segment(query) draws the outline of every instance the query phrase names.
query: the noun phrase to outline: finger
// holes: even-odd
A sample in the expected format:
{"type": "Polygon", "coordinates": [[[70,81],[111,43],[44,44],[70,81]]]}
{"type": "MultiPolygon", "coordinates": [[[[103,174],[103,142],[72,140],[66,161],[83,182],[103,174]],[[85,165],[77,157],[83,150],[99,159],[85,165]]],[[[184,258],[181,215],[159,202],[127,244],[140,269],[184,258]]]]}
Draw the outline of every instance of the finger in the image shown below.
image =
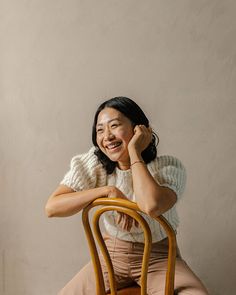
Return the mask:
{"type": "Polygon", "coordinates": [[[133,222],[132,218],[130,218],[129,223],[128,231],[130,231],[132,227],[133,222]]]}
{"type": "Polygon", "coordinates": [[[131,226],[130,221],[127,228],[128,233],[129,232],[130,232],[132,225],[131,226]]]}
{"type": "Polygon", "coordinates": [[[126,216],[124,218],[124,230],[127,230],[128,228],[128,220],[126,216]]]}
{"type": "Polygon", "coordinates": [[[125,213],[124,217],[123,221],[125,222],[123,224],[124,230],[128,230],[129,224],[129,220],[127,215],[125,213]]]}
{"type": "Polygon", "coordinates": [[[124,228],[127,232],[128,228],[128,220],[125,220],[124,224],[124,228]]]}
{"type": "Polygon", "coordinates": [[[139,130],[140,130],[139,124],[138,126],[137,124],[134,128],[134,133],[139,130]]]}
{"type": "Polygon", "coordinates": [[[139,125],[141,130],[143,131],[141,132],[144,132],[146,134],[150,134],[150,129],[149,128],[151,127],[147,127],[144,125],[139,125]]]}
{"type": "Polygon", "coordinates": [[[118,225],[121,221],[122,219],[122,213],[118,212],[117,221],[118,225]]]}
{"type": "Polygon", "coordinates": [[[146,128],[146,126],[141,124],[139,125],[137,125],[139,129],[139,130],[144,131],[146,128]]]}
{"type": "Polygon", "coordinates": [[[119,222],[120,216],[118,212],[117,211],[116,221],[117,225],[119,222]]]}
{"type": "Polygon", "coordinates": [[[149,135],[152,134],[152,128],[150,126],[148,127],[145,126],[146,133],[149,135]]]}
{"type": "Polygon", "coordinates": [[[135,219],[131,217],[130,216],[129,230],[130,231],[133,226],[133,225],[135,221],[135,219]]]}
{"type": "Polygon", "coordinates": [[[120,224],[121,229],[124,230],[124,225],[125,227],[124,223],[124,220],[122,220],[120,224]]]}
{"type": "Polygon", "coordinates": [[[126,225],[125,223],[126,227],[126,230],[129,231],[130,225],[130,217],[126,215],[126,225]]]}
{"type": "Polygon", "coordinates": [[[130,225],[129,232],[133,226],[134,222],[134,221],[133,217],[130,222],[130,225]]]}
{"type": "Polygon", "coordinates": [[[143,125],[138,125],[141,130],[143,130],[145,126],[143,125]]]}
{"type": "Polygon", "coordinates": [[[120,223],[120,225],[123,231],[125,228],[125,221],[123,217],[120,223]]]}
{"type": "Polygon", "coordinates": [[[122,224],[124,224],[125,220],[125,214],[123,213],[119,213],[121,214],[121,218],[120,219],[122,224]]]}
{"type": "Polygon", "coordinates": [[[133,226],[134,224],[135,226],[135,220],[136,219],[132,218],[131,229],[133,226]]]}
{"type": "Polygon", "coordinates": [[[130,230],[132,226],[131,219],[129,216],[127,224],[127,231],[131,231],[130,230]]]}
{"type": "Polygon", "coordinates": [[[127,230],[128,226],[128,222],[127,215],[125,214],[123,214],[122,219],[122,229],[127,230]]]}

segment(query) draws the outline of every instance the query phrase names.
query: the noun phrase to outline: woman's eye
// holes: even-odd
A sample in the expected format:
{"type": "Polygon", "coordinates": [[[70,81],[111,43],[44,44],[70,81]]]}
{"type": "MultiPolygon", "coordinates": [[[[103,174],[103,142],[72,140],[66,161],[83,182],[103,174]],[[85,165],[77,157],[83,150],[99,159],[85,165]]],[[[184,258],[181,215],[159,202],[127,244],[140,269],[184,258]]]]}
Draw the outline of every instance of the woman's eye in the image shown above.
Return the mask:
{"type": "Polygon", "coordinates": [[[111,127],[114,128],[118,126],[118,124],[112,124],[111,127]]]}
{"type": "Polygon", "coordinates": [[[101,129],[97,129],[97,133],[102,133],[103,130],[101,129]]]}

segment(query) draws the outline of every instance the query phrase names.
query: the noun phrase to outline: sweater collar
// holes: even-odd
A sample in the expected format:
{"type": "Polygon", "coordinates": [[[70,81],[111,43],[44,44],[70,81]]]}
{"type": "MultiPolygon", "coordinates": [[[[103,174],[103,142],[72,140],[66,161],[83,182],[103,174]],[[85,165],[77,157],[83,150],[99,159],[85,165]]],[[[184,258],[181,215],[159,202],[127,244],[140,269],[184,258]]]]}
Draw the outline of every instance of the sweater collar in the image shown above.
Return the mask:
{"type": "Polygon", "coordinates": [[[132,174],[132,173],[131,169],[126,170],[122,170],[117,167],[115,169],[117,175],[120,176],[131,176],[132,174]]]}

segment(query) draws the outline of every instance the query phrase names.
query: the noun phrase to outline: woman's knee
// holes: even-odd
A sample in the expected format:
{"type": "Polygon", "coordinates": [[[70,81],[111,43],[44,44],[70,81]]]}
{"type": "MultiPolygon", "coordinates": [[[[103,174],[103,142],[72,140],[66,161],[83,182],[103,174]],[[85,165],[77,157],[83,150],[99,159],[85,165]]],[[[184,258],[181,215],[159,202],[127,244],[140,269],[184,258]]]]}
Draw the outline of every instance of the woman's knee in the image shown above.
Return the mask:
{"type": "MultiPolygon", "coordinates": [[[[201,281],[196,275],[190,268],[185,261],[181,259],[176,259],[175,278],[175,282],[174,284],[175,294],[184,295],[209,295],[205,287],[201,281]]],[[[148,274],[148,294],[153,295],[163,295],[165,292],[165,283],[166,277],[167,261],[159,263],[156,267],[156,270],[148,274]]]]}
{"type": "Polygon", "coordinates": [[[200,279],[199,278],[191,269],[188,265],[184,260],[178,260],[177,258],[176,264],[175,289],[176,294],[183,295],[209,295],[208,291],[207,290],[200,279]]]}

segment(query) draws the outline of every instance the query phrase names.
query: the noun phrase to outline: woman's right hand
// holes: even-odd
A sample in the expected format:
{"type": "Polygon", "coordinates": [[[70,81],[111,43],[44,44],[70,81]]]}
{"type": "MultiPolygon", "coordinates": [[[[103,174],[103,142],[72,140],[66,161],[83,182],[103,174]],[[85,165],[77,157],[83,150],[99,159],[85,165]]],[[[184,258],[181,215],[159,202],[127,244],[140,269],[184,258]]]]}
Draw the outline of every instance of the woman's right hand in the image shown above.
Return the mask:
{"type": "Polygon", "coordinates": [[[107,197],[112,198],[120,198],[128,200],[128,198],[124,195],[122,191],[120,191],[117,187],[113,186],[108,186],[108,192],[107,197]]]}
{"type": "MultiPolygon", "coordinates": [[[[133,224],[137,227],[139,226],[138,222],[135,220],[130,216],[126,214],[121,212],[117,212],[117,214],[116,223],[120,225],[123,230],[130,231],[133,225],[133,224]]],[[[124,199],[129,200],[117,187],[113,186],[112,185],[109,189],[107,197],[116,198],[120,198],[124,199]]]]}

